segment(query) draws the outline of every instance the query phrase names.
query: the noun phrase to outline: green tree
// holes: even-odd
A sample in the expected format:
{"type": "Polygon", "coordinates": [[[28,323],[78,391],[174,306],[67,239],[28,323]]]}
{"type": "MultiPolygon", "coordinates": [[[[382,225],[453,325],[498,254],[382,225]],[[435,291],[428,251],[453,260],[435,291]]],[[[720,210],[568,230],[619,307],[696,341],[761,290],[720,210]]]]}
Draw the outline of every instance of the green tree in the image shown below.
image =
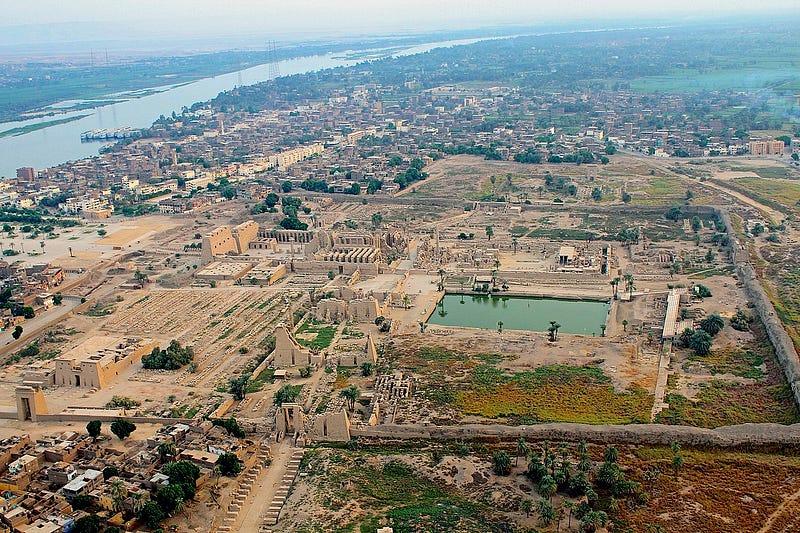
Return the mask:
{"type": "Polygon", "coordinates": [[[492,236],[494,235],[494,231],[492,226],[490,225],[488,226],[486,226],[485,231],[488,240],[491,241],[492,236]]]}
{"type": "Polygon", "coordinates": [[[594,187],[592,191],[591,196],[594,201],[601,201],[603,196],[602,189],[598,187],[594,187]]]}
{"type": "Polygon", "coordinates": [[[372,214],[371,218],[371,222],[374,229],[375,229],[379,228],[382,223],[383,219],[382,213],[380,212],[376,212],[372,214]]]}
{"type": "Polygon", "coordinates": [[[508,475],[511,470],[511,460],[509,454],[504,450],[500,450],[494,454],[492,461],[493,467],[494,472],[498,475],[508,475]]]}
{"type": "Polygon", "coordinates": [[[98,533],[102,532],[104,520],[99,516],[95,514],[88,514],[75,521],[72,531],[74,533],[98,533]]]}
{"type": "Polygon", "coordinates": [[[340,392],[340,397],[344,398],[347,402],[349,410],[353,411],[355,407],[355,402],[360,396],[360,390],[355,385],[351,385],[340,392]]]}
{"type": "Polygon", "coordinates": [[[156,500],[159,506],[167,515],[171,515],[184,504],[186,498],[181,484],[171,484],[160,487],[156,493],[156,500]]]}
{"type": "Polygon", "coordinates": [[[533,502],[531,498],[523,498],[520,503],[520,511],[525,513],[526,517],[529,517],[533,509],[533,502]]]}
{"type": "Polygon", "coordinates": [[[278,406],[282,405],[284,403],[290,403],[295,401],[299,395],[302,386],[295,386],[287,384],[281,387],[275,394],[273,399],[273,403],[278,406]]]}
{"type": "Polygon", "coordinates": [[[237,420],[233,417],[228,418],[216,418],[211,420],[213,425],[223,427],[229,435],[238,438],[244,438],[246,435],[239,425],[237,420]]]}
{"type": "Polygon", "coordinates": [[[524,438],[520,438],[517,443],[517,448],[515,465],[517,465],[520,457],[526,458],[530,452],[530,448],[524,438]]]}
{"type": "Polygon", "coordinates": [[[102,422],[99,420],[92,420],[86,425],[87,432],[91,438],[95,441],[97,440],[101,433],[102,422]]]}
{"type": "Polygon", "coordinates": [[[629,298],[633,297],[632,296],[632,291],[636,288],[635,286],[635,282],[634,278],[632,274],[624,274],[623,278],[625,282],[626,289],[629,293],[629,298]]]}
{"type": "Polygon", "coordinates": [[[177,456],[178,451],[174,441],[163,441],[158,444],[157,449],[161,463],[165,462],[169,459],[177,456]]]}
{"type": "Polygon", "coordinates": [[[543,498],[547,498],[548,502],[556,492],[558,487],[558,486],[553,476],[549,475],[545,475],[539,482],[538,486],[537,491],[543,498]]]}
{"type": "Polygon", "coordinates": [[[22,326],[16,325],[12,333],[12,336],[14,340],[16,340],[20,338],[23,332],[23,330],[22,326]]]}
{"type": "Polygon", "coordinates": [[[244,374],[237,378],[233,378],[229,379],[229,393],[233,396],[234,400],[241,401],[247,396],[247,388],[252,374],[248,374],[244,374]]]}
{"type": "Polygon", "coordinates": [[[694,216],[693,216],[691,220],[691,228],[693,232],[698,233],[702,228],[702,223],[699,218],[700,217],[694,216]]]}
{"type": "Polygon", "coordinates": [[[120,440],[124,440],[130,436],[136,429],[136,425],[130,421],[126,419],[118,419],[111,423],[110,429],[112,433],[117,436],[120,440]]]}
{"type": "Polygon", "coordinates": [[[188,485],[194,487],[201,474],[200,468],[192,462],[184,460],[171,463],[164,466],[162,470],[164,474],[168,476],[170,484],[188,485]]]}
{"type": "Polygon", "coordinates": [[[291,192],[293,187],[291,182],[287,180],[288,181],[284,181],[281,185],[281,189],[284,193],[288,193],[291,192]]]}
{"type": "Polygon", "coordinates": [[[710,353],[712,345],[712,339],[709,333],[701,329],[695,332],[692,336],[689,343],[689,347],[695,351],[698,356],[704,356],[710,353]]]}
{"type": "Polygon", "coordinates": [[[551,503],[545,498],[541,498],[537,501],[536,508],[537,512],[539,515],[539,522],[544,527],[550,526],[555,520],[557,516],[556,512],[551,503]]]}
{"type": "Polygon", "coordinates": [[[231,453],[223,453],[217,460],[216,464],[219,468],[220,473],[225,476],[234,477],[240,473],[242,469],[242,463],[236,455],[231,453]]]}
{"type": "Polygon", "coordinates": [[[558,337],[558,331],[561,326],[557,321],[550,321],[550,324],[548,328],[548,331],[550,335],[550,341],[555,342],[558,337]]]}
{"type": "Polygon", "coordinates": [[[147,501],[142,506],[136,516],[150,529],[156,529],[165,517],[164,513],[159,505],[153,501],[147,501]]]}
{"type": "Polygon", "coordinates": [[[618,459],[619,453],[617,449],[613,446],[610,446],[604,450],[604,460],[612,463],[616,463],[618,459]]]}
{"type": "Polygon", "coordinates": [[[360,367],[361,371],[362,377],[366,377],[370,376],[373,372],[374,363],[367,361],[362,363],[360,367]]]}
{"type": "Polygon", "coordinates": [[[684,347],[690,347],[691,339],[694,333],[694,329],[688,327],[683,330],[679,336],[679,340],[684,347]]]}
{"type": "Polygon", "coordinates": [[[701,321],[700,326],[701,329],[706,332],[713,337],[718,333],[724,328],[724,321],[722,317],[718,314],[711,314],[701,321]]]}
{"type": "Polygon", "coordinates": [[[607,526],[608,520],[608,515],[603,511],[596,511],[592,510],[585,514],[580,520],[580,530],[589,533],[595,532],[598,528],[607,526]]]}

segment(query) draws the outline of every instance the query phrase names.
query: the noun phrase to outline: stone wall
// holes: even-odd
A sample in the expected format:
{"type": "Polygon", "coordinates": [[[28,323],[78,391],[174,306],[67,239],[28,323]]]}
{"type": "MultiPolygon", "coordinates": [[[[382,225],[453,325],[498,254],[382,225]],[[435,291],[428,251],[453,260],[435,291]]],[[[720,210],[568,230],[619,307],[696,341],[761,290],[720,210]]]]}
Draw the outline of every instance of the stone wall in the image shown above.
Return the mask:
{"type": "Polygon", "coordinates": [[[774,348],[787,380],[792,389],[796,403],[800,406],[800,360],[792,340],[783,327],[773,305],[757,277],[752,265],[748,262],[747,252],[739,250],[738,236],[734,232],[729,214],[725,208],[715,208],[717,213],[726,226],[727,234],[730,240],[729,250],[736,265],[736,270],[739,281],[743,284],[748,300],[753,303],[754,309],[764,325],[769,338],[774,348]]]}
{"type": "Polygon", "coordinates": [[[444,426],[405,424],[401,425],[385,424],[372,427],[364,426],[350,427],[351,435],[355,437],[403,440],[410,439],[493,439],[516,442],[520,437],[532,441],[549,440],[554,442],[583,440],[600,444],[622,444],[667,445],[677,440],[686,446],[705,447],[796,446],[800,443],[800,424],[785,426],[777,424],[747,424],[710,429],[682,426],[672,426],[657,424],[611,425],[596,425],[565,423],[517,426],[471,424],[454,426],[444,426]]]}

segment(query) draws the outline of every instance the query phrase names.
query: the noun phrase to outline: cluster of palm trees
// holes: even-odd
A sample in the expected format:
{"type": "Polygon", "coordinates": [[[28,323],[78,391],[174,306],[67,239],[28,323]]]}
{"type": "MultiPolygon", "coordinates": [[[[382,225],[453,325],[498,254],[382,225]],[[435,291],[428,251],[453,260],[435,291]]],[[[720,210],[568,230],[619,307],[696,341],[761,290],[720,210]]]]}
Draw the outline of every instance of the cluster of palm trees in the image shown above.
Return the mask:
{"type": "MultiPolygon", "coordinates": [[[[557,447],[552,447],[549,441],[543,441],[541,450],[537,452],[523,439],[519,439],[516,450],[516,465],[521,458],[528,460],[527,476],[536,484],[539,499],[535,502],[529,498],[522,499],[519,509],[528,516],[534,511],[538,514],[540,524],[546,528],[556,522],[559,531],[562,521],[566,518],[570,529],[573,517],[578,518],[581,532],[593,532],[609,523],[607,512],[595,508],[595,504],[600,498],[594,488],[609,495],[609,511],[620,508],[620,498],[643,496],[640,483],[628,480],[618,463],[619,453],[613,445],[604,450],[603,463],[594,474],[594,481],[590,481],[589,476],[593,468],[586,441],[581,441],[575,446],[574,453],[580,458],[574,468],[570,459],[573,454],[566,442],[557,447]],[[552,496],[562,490],[579,501],[564,500],[559,508],[553,507],[552,496]]],[[[673,462],[675,474],[682,465],[679,444],[673,443],[673,453],[676,458],[673,462]]],[[[645,475],[645,480],[651,490],[657,481],[660,473],[654,470],[653,475],[645,475]]],[[[511,472],[509,460],[507,471],[511,472]]]]}
{"type": "Polygon", "coordinates": [[[562,325],[556,321],[550,321],[550,324],[547,330],[549,334],[549,340],[554,343],[558,337],[558,331],[562,325]]]}
{"type": "Polygon", "coordinates": [[[633,296],[632,295],[632,291],[636,289],[633,274],[626,274],[621,277],[618,276],[611,280],[610,284],[613,290],[613,298],[616,299],[618,298],[618,291],[620,283],[624,283],[625,288],[624,290],[629,293],[629,297],[633,296]]]}

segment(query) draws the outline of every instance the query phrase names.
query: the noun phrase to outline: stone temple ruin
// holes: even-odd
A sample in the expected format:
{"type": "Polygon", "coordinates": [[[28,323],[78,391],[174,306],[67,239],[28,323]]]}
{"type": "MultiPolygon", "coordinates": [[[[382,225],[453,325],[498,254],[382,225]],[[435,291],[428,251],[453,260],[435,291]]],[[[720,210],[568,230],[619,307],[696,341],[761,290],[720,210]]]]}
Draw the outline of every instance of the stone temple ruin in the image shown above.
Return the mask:
{"type": "Polygon", "coordinates": [[[356,367],[360,366],[364,363],[370,363],[375,364],[378,358],[376,347],[371,335],[368,333],[366,341],[361,350],[342,353],[339,356],[339,366],[351,366],[356,367]]]}
{"type": "Polygon", "coordinates": [[[273,365],[278,368],[285,367],[291,367],[311,365],[317,367],[325,360],[323,354],[314,354],[309,350],[300,346],[285,325],[279,325],[275,331],[275,338],[276,340],[273,361],[273,365]]]}

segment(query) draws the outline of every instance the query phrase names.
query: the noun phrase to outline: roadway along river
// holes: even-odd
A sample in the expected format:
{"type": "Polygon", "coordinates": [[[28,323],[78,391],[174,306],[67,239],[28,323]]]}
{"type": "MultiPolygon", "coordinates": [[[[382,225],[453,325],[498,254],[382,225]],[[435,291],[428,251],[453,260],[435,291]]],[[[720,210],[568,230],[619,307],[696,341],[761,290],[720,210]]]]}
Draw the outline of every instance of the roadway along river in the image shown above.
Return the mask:
{"type": "MultiPolygon", "coordinates": [[[[234,72],[202,79],[186,84],[159,88],[160,92],[93,109],[71,112],[66,114],[17,122],[0,123],[0,133],[15,128],[68,117],[89,114],[84,118],[62,124],[55,125],[20,135],[0,137],[0,176],[7,177],[15,176],[15,169],[21,167],[32,167],[40,169],[96,155],[103,143],[81,143],[80,134],[85,131],[97,129],[111,129],[123,127],[146,128],[161,115],[169,115],[174,111],[179,112],[183,106],[190,106],[196,102],[209,100],[221,92],[238,86],[249,85],[268,80],[269,65],[265,64],[234,72]]],[[[278,63],[279,73],[284,76],[344,66],[351,66],[368,58],[375,57],[375,51],[366,51],[362,54],[353,54],[360,59],[344,59],[349,54],[341,52],[285,60],[278,63]]],[[[390,55],[397,56],[417,54],[436,48],[473,43],[483,39],[465,39],[467,40],[435,42],[402,49],[390,55]]]]}

